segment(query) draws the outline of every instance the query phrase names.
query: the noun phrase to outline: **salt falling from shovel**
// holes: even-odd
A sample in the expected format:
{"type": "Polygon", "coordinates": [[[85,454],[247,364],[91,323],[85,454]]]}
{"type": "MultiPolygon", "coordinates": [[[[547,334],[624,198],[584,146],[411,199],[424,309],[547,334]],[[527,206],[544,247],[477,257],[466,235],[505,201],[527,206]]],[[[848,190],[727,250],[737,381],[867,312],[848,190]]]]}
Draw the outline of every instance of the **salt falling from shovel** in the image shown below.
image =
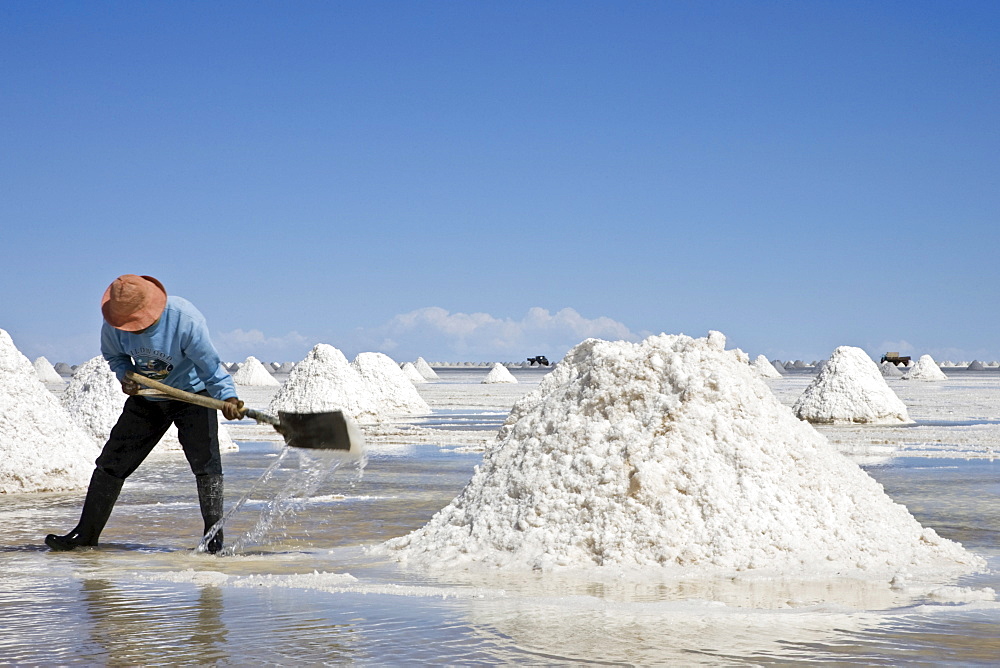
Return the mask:
{"type": "Polygon", "coordinates": [[[251,487],[248,491],[205,536],[197,547],[197,552],[205,552],[209,542],[242,508],[254,492],[273,478],[291,452],[298,456],[298,469],[292,472],[288,479],[266,504],[254,526],[224,547],[218,554],[229,556],[245,553],[249,548],[266,546],[268,537],[277,529],[284,529],[291,518],[304,507],[306,501],[344,464],[353,463],[357,469],[357,480],[361,477],[366,461],[363,455],[359,458],[336,450],[307,450],[285,446],[274,462],[251,487]]]}

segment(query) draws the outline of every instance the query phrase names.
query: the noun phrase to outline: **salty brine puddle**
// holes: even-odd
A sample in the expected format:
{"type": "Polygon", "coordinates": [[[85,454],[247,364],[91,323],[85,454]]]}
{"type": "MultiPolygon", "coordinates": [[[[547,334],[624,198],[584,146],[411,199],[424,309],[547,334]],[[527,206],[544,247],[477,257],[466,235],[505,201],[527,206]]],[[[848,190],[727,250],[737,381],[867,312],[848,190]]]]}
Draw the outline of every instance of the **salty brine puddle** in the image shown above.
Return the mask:
{"type": "MultiPolygon", "coordinates": [[[[887,611],[888,591],[848,581],[807,586],[776,583],[642,584],[541,577],[479,582],[457,573],[453,581],[435,580],[369,557],[360,548],[415,529],[451,500],[467,481],[479,455],[442,452],[434,446],[413,446],[372,453],[362,476],[346,465],[301,503],[282,528],[238,556],[220,558],[195,553],[199,519],[193,481],[183,462],[171,457],[151,460],[128,482],[99,550],[54,555],[40,547],[42,534],[76,520],[77,495],[48,495],[3,499],[7,529],[0,582],[1,658],[10,663],[67,663],[304,662],[524,662],[605,661],[626,663],[833,660],[887,664],[916,660],[991,663],[1000,651],[996,630],[1000,615],[996,603],[926,601],[887,611]],[[789,598],[785,606],[774,605],[775,591],[789,598]]],[[[901,459],[869,470],[895,499],[906,504],[920,521],[998,563],[1000,463],[989,460],[901,459]]],[[[230,498],[235,502],[274,461],[280,451],[274,443],[248,443],[225,459],[230,498]]],[[[249,503],[226,534],[231,537],[258,520],[272,490],[249,503]]],[[[968,578],[959,585],[1000,589],[996,573],[968,578]]],[[[274,488],[280,488],[300,472],[284,467],[275,473],[274,488]]]]}
{"type": "MultiPolygon", "coordinates": [[[[342,663],[525,663],[608,662],[622,664],[765,664],[807,660],[890,665],[912,662],[996,665],[1000,608],[995,601],[955,595],[957,587],[901,600],[886,583],[738,581],[692,582],[622,581],[613,577],[425,575],[367,555],[363,549],[421,526],[467,483],[481,455],[391,439],[373,444],[363,473],[346,464],[304,498],[288,493],[289,508],[270,532],[236,556],[218,557],[194,553],[201,526],[193,477],[180,455],[152,458],[127,483],[98,550],[53,555],[41,545],[45,532],[69,529],[78,517],[82,493],[0,497],[5,529],[0,547],[0,660],[13,664],[342,663]]],[[[891,440],[906,430],[865,430],[859,428],[828,432],[846,451],[858,450],[869,472],[922,523],[989,559],[992,571],[948,584],[999,591],[1000,463],[987,459],[957,459],[947,456],[893,458],[891,440]],[[871,442],[886,450],[875,459],[863,457],[871,442]]],[[[460,430],[496,429],[515,393],[514,388],[479,388],[473,371],[423,389],[438,411],[424,420],[460,430]]],[[[989,419],[995,380],[988,385],[941,389],[893,384],[918,419],[944,422],[989,419]]],[[[224,455],[228,511],[281,455],[278,443],[240,441],[241,452],[224,455]]],[[[267,488],[253,494],[227,528],[227,544],[252,528],[296,475],[301,461],[289,454],[267,488]]],[[[978,449],[995,434],[939,424],[933,439],[978,449]]],[[[802,380],[794,378],[771,384],[792,398],[802,380]]]]}

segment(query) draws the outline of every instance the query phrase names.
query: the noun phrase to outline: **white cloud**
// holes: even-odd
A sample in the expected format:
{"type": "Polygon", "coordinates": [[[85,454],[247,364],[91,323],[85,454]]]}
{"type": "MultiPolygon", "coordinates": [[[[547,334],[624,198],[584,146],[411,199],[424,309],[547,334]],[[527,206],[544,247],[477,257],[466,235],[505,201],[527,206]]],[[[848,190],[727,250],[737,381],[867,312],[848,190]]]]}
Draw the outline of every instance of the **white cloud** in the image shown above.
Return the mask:
{"type": "Polygon", "coordinates": [[[501,318],[485,313],[452,313],[440,307],[426,307],[396,316],[380,327],[358,331],[360,349],[383,351],[400,360],[414,359],[418,356],[440,361],[518,361],[541,353],[554,360],[562,357],[568,349],[587,338],[638,340],[642,335],[634,333],[624,324],[607,317],[586,318],[571,308],[565,308],[553,314],[544,308],[532,307],[521,319],[501,318]]]}
{"type": "Polygon", "coordinates": [[[231,331],[214,334],[213,341],[223,360],[229,362],[242,362],[247,356],[252,355],[263,361],[299,361],[315,343],[295,331],[279,336],[267,336],[259,329],[244,330],[239,328],[231,331]]]}

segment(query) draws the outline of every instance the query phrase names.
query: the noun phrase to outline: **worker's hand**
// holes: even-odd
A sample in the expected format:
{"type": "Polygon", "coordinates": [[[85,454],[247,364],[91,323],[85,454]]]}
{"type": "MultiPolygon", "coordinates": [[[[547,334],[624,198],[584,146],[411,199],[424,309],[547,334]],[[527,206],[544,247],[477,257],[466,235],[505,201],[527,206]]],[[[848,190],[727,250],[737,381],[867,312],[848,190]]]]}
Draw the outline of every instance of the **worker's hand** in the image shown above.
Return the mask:
{"type": "Polygon", "coordinates": [[[222,408],[222,413],[227,420],[239,420],[243,418],[242,410],[244,406],[244,402],[234,397],[233,398],[224,399],[224,404],[222,408]]]}
{"type": "Polygon", "coordinates": [[[128,395],[136,395],[142,389],[140,385],[136,382],[130,379],[126,379],[121,382],[123,392],[128,395]]]}

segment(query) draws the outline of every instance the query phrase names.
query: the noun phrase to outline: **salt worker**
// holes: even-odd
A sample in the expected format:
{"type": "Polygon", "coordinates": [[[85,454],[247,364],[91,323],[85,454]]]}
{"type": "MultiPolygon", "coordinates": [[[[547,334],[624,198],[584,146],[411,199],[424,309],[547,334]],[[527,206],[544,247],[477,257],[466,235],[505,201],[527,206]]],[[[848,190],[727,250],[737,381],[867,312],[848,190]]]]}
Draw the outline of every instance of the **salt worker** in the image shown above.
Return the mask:
{"type": "MultiPolygon", "coordinates": [[[[223,476],[218,435],[218,418],[215,410],[176,400],[136,395],[142,387],[125,375],[131,371],[188,392],[205,395],[224,401],[223,414],[227,420],[240,420],[242,407],[233,382],[210,339],[205,319],[194,305],[180,296],[168,295],[161,282],[150,276],[128,274],[117,277],[104,292],[101,305],[104,320],[101,333],[101,352],[128,396],[119,419],[96,462],[78,525],[66,535],[49,534],[44,541],[53,550],[64,551],[83,546],[95,546],[109,518],[125,479],[139,467],[171,425],[176,425],[179,440],[196,481],[205,534],[223,517],[223,476]]],[[[207,552],[219,552],[223,541],[221,529],[207,544],[207,552]]]]}

